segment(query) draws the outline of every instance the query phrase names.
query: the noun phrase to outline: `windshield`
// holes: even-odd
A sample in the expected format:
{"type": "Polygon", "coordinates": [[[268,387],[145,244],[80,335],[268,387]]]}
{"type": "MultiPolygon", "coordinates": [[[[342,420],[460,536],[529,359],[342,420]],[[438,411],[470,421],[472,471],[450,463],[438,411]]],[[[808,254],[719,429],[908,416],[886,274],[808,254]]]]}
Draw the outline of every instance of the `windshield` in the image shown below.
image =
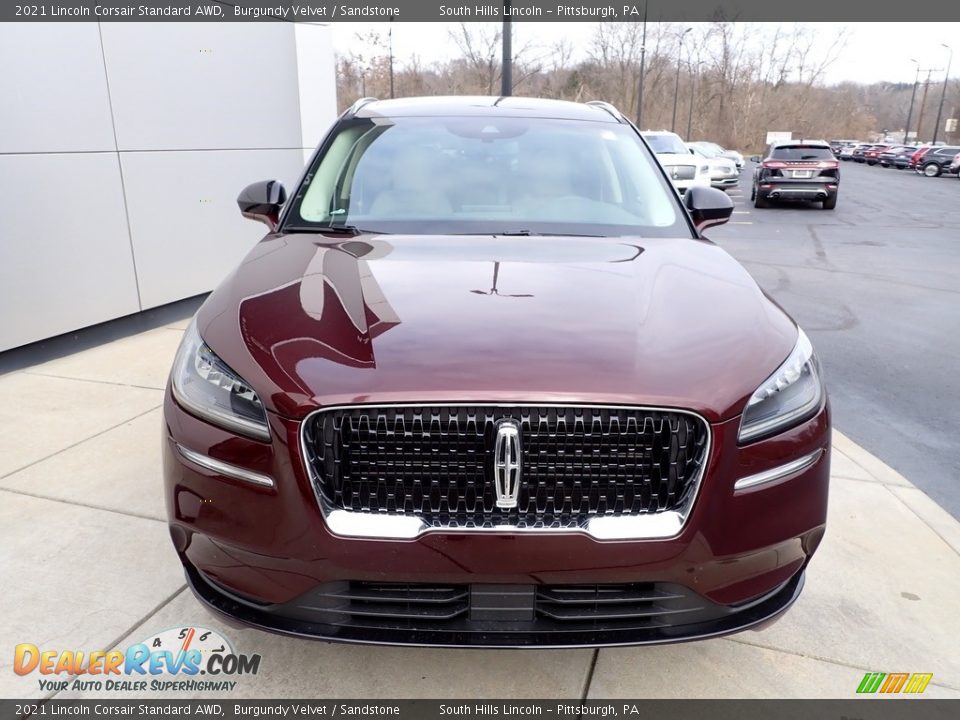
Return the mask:
{"type": "Polygon", "coordinates": [[[644,137],[656,154],[689,154],[689,151],[679,137],[673,134],[669,134],[657,135],[653,134],[647,135],[645,133],[644,137]]]}
{"type": "Polygon", "coordinates": [[[482,116],[473,117],[385,118],[359,119],[346,123],[320,153],[292,200],[284,228],[320,230],[338,225],[384,233],[455,234],[690,235],[673,192],[631,127],[614,123],[482,116]]]}
{"type": "Polygon", "coordinates": [[[778,146],[772,152],[771,157],[774,159],[791,161],[808,160],[830,160],[835,158],[829,147],[817,146],[778,146]]]}
{"type": "Polygon", "coordinates": [[[690,148],[703,157],[710,158],[715,158],[720,157],[721,153],[708,146],[697,144],[689,145],[690,148]]]}

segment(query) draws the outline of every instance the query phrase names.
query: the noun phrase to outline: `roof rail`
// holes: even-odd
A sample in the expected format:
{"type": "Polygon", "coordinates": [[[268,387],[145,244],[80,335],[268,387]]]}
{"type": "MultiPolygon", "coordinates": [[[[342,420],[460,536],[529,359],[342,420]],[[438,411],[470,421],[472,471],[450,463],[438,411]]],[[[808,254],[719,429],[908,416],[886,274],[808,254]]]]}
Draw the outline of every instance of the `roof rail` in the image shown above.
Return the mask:
{"type": "Polygon", "coordinates": [[[348,108],[345,115],[349,117],[355,116],[363,107],[372,102],[378,101],[378,98],[372,97],[364,97],[359,99],[348,108]]]}
{"type": "Polygon", "coordinates": [[[629,123],[627,119],[615,106],[610,103],[605,101],[594,100],[592,101],[588,101],[586,104],[603,110],[610,115],[620,123],[629,123]]]}

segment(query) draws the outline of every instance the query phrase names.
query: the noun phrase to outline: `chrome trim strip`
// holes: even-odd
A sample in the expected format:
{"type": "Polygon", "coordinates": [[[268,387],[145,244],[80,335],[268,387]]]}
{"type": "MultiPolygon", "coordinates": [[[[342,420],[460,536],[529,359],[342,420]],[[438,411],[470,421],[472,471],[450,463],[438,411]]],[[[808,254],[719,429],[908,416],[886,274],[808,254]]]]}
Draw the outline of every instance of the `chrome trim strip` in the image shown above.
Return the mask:
{"type": "Polygon", "coordinates": [[[820,458],[824,451],[818,448],[817,450],[793,461],[762,472],[744,477],[736,481],[734,487],[735,492],[755,487],[773,482],[806,469],[816,463],[820,458]]]}
{"type": "Polygon", "coordinates": [[[345,113],[349,117],[354,117],[363,107],[372,102],[377,102],[379,98],[368,96],[359,99],[352,104],[345,113]]]}
{"type": "Polygon", "coordinates": [[[611,103],[599,100],[592,100],[585,103],[586,105],[598,108],[604,110],[621,124],[625,124],[627,120],[623,113],[611,103]]]}
{"type": "Polygon", "coordinates": [[[263,487],[274,488],[275,484],[271,477],[217,460],[175,443],[177,450],[184,458],[197,465],[213,472],[235,479],[247,482],[263,487]]]}
{"type": "Polygon", "coordinates": [[[701,414],[687,409],[630,405],[601,405],[576,403],[536,402],[464,402],[351,404],[334,405],[313,410],[301,422],[299,431],[301,458],[320,510],[330,531],[337,536],[362,539],[412,540],[427,533],[461,534],[470,533],[503,533],[582,534],[601,541],[672,540],[681,534],[695,504],[709,463],[712,446],[712,426],[701,414]],[[329,507],[317,489],[317,479],[306,448],[306,426],[319,413],[339,410],[401,408],[460,407],[464,406],[513,408],[544,407],[624,410],[677,413],[691,416],[702,422],[706,432],[703,462],[693,480],[694,488],[684,507],[678,510],[647,514],[591,517],[581,528],[522,527],[507,525],[485,528],[437,528],[429,526],[418,517],[380,513],[365,513],[329,507]]]}

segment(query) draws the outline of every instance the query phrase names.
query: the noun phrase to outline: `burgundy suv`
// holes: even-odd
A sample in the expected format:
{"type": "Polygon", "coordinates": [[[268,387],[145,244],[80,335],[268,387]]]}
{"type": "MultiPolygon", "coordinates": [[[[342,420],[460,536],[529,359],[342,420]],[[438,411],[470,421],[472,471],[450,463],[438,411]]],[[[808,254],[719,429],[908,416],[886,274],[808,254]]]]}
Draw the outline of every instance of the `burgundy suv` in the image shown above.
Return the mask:
{"type": "Polygon", "coordinates": [[[238,197],[242,212],[267,224],[269,232],[202,305],[177,354],[165,400],[164,471],[171,538],[196,596],[213,610],[264,630],[331,640],[449,646],[573,646],[672,642],[720,635],[767,624],[793,604],[824,531],[830,458],[830,414],[818,362],[807,337],[736,261],[700,233],[730,218],[732,202],[721,190],[694,187],[681,199],[635,127],[611,105],[509,98],[363,99],[342,115],[325,137],[289,198],[277,181],[252,184],[238,197]]]}

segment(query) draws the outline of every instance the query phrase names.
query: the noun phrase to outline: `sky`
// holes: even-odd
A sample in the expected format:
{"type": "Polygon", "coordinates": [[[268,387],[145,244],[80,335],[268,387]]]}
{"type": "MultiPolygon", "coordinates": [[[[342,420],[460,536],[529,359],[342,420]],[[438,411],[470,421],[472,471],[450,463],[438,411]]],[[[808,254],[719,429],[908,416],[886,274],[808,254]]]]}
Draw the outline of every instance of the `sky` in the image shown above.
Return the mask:
{"type": "MultiPolygon", "coordinates": [[[[915,59],[923,69],[940,69],[931,76],[942,80],[949,54],[939,43],[953,44],[955,56],[950,77],[960,77],[960,23],[806,23],[831,42],[841,28],[846,28],[847,41],[837,60],[828,68],[824,80],[829,84],[850,80],[865,83],[882,81],[914,82],[917,66],[910,59],[915,59]]],[[[456,23],[393,23],[395,60],[401,65],[415,54],[425,63],[447,59],[457,54],[457,49],[449,35],[456,23]]],[[[513,24],[514,49],[530,42],[549,47],[562,38],[568,38],[574,45],[574,60],[584,55],[583,49],[592,35],[594,23],[552,22],[518,22],[513,24]]],[[[372,30],[385,33],[391,23],[331,23],[335,50],[345,55],[358,45],[356,35],[372,30]]]]}

